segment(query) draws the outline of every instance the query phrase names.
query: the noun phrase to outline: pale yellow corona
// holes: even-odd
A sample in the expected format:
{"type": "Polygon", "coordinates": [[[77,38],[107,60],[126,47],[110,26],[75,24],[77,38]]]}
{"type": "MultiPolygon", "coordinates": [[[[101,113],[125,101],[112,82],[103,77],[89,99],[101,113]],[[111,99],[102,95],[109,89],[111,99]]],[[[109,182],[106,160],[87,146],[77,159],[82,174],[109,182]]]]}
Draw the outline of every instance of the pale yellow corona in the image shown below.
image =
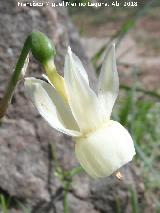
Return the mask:
{"type": "Polygon", "coordinates": [[[68,52],[65,59],[64,74],[64,78],[58,74],[51,61],[48,64],[46,68],[48,76],[44,76],[47,78],[48,82],[34,78],[25,78],[25,87],[28,95],[39,112],[52,127],[60,131],[73,137],[75,141],[75,153],[78,160],[86,172],[92,177],[96,178],[108,176],[116,172],[116,176],[120,179],[122,178],[121,174],[117,171],[118,169],[132,160],[135,153],[133,141],[128,131],[119,123],[110,119],[112,110],[113,107],[119,92],[119,80],[116,66],[115,47],[113,44],[106,53],[98,81],[97,91],[95,92],[90,88],[89,83],[88,76],[79,58],[68,47],[68,52]]]}

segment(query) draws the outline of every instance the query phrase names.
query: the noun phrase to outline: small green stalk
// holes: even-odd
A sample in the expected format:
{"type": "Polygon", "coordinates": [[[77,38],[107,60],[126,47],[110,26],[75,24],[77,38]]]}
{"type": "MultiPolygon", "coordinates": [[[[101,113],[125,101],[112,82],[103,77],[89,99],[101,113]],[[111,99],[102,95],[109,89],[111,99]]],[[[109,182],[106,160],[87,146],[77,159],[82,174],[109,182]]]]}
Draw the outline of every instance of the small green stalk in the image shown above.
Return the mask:
{"type": "Polygon", "coordinates": [[[70,189],[72,181],[73,180],[68,180],[64,182],[64,197],[63,201],[64,213],[70,213],[68,202],[68,193],[70,189]]]}
{"type": "Polygon", "coordinates": [[[74,177],[75,176],[80,173],[83,172],[83,168],[81,166],[77,167],[74,168],[69,171],[64,171],[60,165],[57,159],[56,152],[56,150],[54,144],[51,144],[52,156],[52,160],[54,160],[55,164],[55,168],[54,172],[61,182],[63,186],[63,190],[64,194],[63,199],[63,203],[64,213],[70,213],[68,202],[68,193],[71,187],[72,182],[74,177]]]}
{"type": "Polygon", "coordinates": [[[70,211],[69,212],[68,199],[68,193],[71,187],[72,181],[74,176],[82,172],[83,170],[81,166],[79,167],[73,168],[72,170],[65,172],[64,173],[64,179],[63,183],[64,191],[64,197],[63,201],[64,213],[69,213],[70,211]]]}
{"type": "Polygon", "coordinates": [[[0,208],[3,212],[4,213],[8,213],[9,211],[10,202],[10,198],[5,198],[5,197],[2,193],[0,196],[0,208]]]}

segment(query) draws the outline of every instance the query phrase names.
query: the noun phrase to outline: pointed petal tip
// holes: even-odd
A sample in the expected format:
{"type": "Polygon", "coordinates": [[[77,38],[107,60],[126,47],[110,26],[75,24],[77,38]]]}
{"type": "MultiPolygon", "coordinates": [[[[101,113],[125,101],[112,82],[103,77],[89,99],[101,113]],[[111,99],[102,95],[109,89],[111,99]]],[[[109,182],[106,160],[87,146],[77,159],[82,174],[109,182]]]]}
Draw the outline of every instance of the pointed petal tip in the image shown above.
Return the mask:
{"type": "Polygon", "coordinates": [[[71,47],[69,45],[68,47],[68,54],[71,55],[72,53],[71,47]]]}
{"type": "Polygon", "coordinates": [[[105,52],[104,59],[106,59],[107,60],[109,56],[110,55],[114,57],[115,57],[115,55],[116,43],[114,42],[110,43],[112,44],[107,45],[107,48],[105,52]]]}
{"type": "Polygon", "coordinates": [[[111,52],[113,52],[115,56],[115,51],[116,45],[114,41],[113,43],[111,43],[108,49],[107,54],[107,55],[111,52]]]}
{"type": "Polygon", "coordinates": [[[114,54],[115,54],[116,48],[116,43],[114,41],[112,44],[114,50],[114,54]]]}
{"type": "Polygon", "coordinates": [[[25,77],[24,79],[26,82],[29,78],[30,77],[25,77]]]}
{"type": "Polygon", "coordinates": [[[29,77],[25,77],[27,78],[24,78],[24,85],[28,85],[30,83],[31,79],[29,77]]]}
{"type": "Polygon", "coordinates": [[[113,42],[112,45],[113,48],[115,48],[115,42],[113,42]]]}
{"type": "Polygon", "coordinates": [[[24,80],[26,81],[30,81],[36,78],[32,77],[25,77],[24,80]]]}
{"type": "Polygon", "coordinates": [[[32,83],[35,78],[33,77],[27,77],[23,79],[25,80],[24,83],[25,87],[27,85],[33,84],[32,83]]]}

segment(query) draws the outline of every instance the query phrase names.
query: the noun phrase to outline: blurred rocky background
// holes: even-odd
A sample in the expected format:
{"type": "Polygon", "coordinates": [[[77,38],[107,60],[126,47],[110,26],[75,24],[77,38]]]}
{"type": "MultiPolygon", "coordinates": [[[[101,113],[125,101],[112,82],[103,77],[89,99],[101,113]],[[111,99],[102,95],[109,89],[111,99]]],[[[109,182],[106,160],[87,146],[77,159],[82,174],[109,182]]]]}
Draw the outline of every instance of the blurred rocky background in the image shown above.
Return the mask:
{"type": "MultiPolygon", "coordinates": [[[[27,35],[33,30],[39,30],[45,33],[55,44],[57,52],[56,65],[59,71],[63,74],[64,57],[69,44],[83,62],[90,78],[92,86],[94,87],[103,51],[106,47],[107,42],[116,36],[121,38],[121,42],[118,48],[118,68],[122,84],[122,91],[120,97],[124,98],[115,111],[115,118],[119,119],[121,123],[129,127],[133,120],[137,123],[133,127],[137,141],[146,142],[147,132],[148,128],[156,130],[158,123],[152,118],[155,111],[155,105],[159,102],[160,96],[158,95],[160,75],[160,48],[159,44],[160,26],[159,5],[149,5],[141,13],[140,7],[132,9],[116,8],[88,8],[42,7],[18,7],[18,0],[9,0],[0,2],[0,97],[2,97],[8,79],[13,70],[27,35]],[[141,92],[136,95],[135,105],[136,117],[130,116],[134,113],[130,108],[133,104],[130,99],[135,99],[130,96],[132,90],[131,86],[136,84],[141,92]],[[128,24],[122,28],[123,24],[128,19],[134,20],[135,24],[128,24]],[[136,110],[144,108],[142,112],[136,110]],[[138,105],[142,99],[143,104],[138,105]],[[143,98],[146,93],[148,98],[143,98]],[[148,102],[154,103],[149,106],[148,102]]],[[[2,213],[37,213],[64,212],[63,205],[64,193],[62,183],[54,173],[55,165],[52,155],[51,143],[57,148],[57,157],[61,167],[66,171],[79,165],[74,155],[74,143],[71,138],[60,133],[53,129],[42,119],[25,94],[22,79],[17,87],[6,116],[0,124],[0,208],[2,213]]],[[[152,177],[151,188],[146,185],[146,177],[150,173],[157,177],[158,165],[157,160],[159,156],[157,152],[160,145],[157,141],[158,133],[152,131],[153,139],[157,143],[153,145],[146,143],[147,148],[137,144],[138,153],[136,159],[129,165],[122,169],[124,179],[120,181],[114,177],[109,177],[102,180],[93,180],[84,173],[74,176],[68,195],[68,204],[71,213],[118,213],[159,212],[158,198],[159,194],[159,182],[152,177]]],[[[30,62],[26,76],[33,76],[40,77],[44,70],[30,54],[30,62]]]]}

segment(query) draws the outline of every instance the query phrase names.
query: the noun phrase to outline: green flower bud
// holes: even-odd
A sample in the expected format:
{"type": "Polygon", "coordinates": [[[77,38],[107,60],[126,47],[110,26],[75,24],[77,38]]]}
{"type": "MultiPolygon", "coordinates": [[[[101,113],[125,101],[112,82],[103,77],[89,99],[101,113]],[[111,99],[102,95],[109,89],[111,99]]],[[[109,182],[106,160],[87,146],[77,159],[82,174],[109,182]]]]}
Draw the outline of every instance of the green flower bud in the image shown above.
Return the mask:
{"type": "Polygon", "coordinates": [[[50,39],[44,34],[41,32],[37,31],[33,31],[30,35],[30,41],[31,49],[33,56],[43,64],[47,62],[47,61],[55,57],[56,51],[54,45],[50,39]]]}

